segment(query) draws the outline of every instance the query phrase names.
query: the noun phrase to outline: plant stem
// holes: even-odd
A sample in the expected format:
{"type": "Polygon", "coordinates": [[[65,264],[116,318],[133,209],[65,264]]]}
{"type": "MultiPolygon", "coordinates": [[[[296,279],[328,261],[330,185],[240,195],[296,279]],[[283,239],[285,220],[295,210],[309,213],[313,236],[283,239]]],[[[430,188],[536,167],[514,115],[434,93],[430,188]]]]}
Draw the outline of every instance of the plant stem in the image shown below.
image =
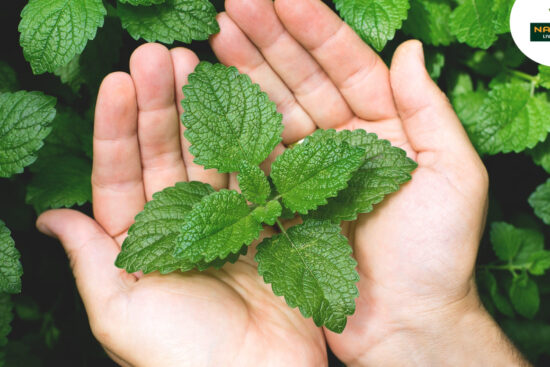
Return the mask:
{"type": "Polygon", "coordinates": [[[287,238],[289,237],[283,225],[278,218],[276,221],[277,225],[281,231],[287,238]]]}
{"type": "Polygon", "coordinates": [[[513,75],[521,79],[534,83],[538,86],[539,80],[540,79],[538,75],[537,76],[533,76],[529,74],[517,70],[509,69],[508,68],[508,72],[513,75]]]}
{"type": "Polygon", "coordinates": [[[502,265],[495,265],[487,264],[485,265],[480,265],[479,267],[484,269],[493,270],[507,270],[514,273],[517,270],[522,270],[529,266],[529,264],[511,265],[512,264],[502,265]]]}

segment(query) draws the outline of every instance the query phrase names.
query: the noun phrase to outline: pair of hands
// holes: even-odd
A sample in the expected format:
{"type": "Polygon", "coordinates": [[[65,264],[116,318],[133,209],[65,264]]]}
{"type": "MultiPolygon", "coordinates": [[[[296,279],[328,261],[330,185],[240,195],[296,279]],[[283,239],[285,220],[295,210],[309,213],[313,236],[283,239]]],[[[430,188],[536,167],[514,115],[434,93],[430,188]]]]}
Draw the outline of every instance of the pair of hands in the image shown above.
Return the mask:
{"type": "MultiPolygon", "coordinates": [[[[55,210],[44,213],[38,220],[38,229],[61,240],[71,261],[77,285],[86,306],[92,330],[109,355],[122,366],[204,366],[208,365],[269,366],[326,366],[326,343],[346,365],[456,364],[468,351],[483,350],[481,342],[496,343],[510,353],[498,352],[499,358],[514,357],[514,351],[480,305],[474,283],[474,266],[478,245],[484,226],[488,183],[486,171],[444,94],[434,84],[425,70],[421,44],[416,41],[405,42],[397,49],[390,69],[342,20],[319,0],[226,0],[226,12],[217,16],[222,31],[211,38],[211,45],[221,62],[237,67],[265,90],[283,115],[285,145],[301,140],[317,128],[366,129],[404,149],[419,165],[411,181],[369,213],[344,228],[353,246],[360,276],[357,309],[341,335],[319,328],[275,295],[256,272],[254,245],[246,256],[218,271],[133,275],[116,268],[113,263],[135,215],[156,192],[179,181],[196,180],[210,183],[216,189],[236,186],[235,177],[194,165],[179,120],[183,85],[199,60],[189,49],[177,48],[170,50],[158,44],[145,44],[136,50],[130,60],[130,75],[120,72],[107,75],[99,91],[94,130],[93,201],[95,220],[73,210],[55,210]]],[[[276,150],[279,154],[285,147],[281,144],[276,150]]]]}

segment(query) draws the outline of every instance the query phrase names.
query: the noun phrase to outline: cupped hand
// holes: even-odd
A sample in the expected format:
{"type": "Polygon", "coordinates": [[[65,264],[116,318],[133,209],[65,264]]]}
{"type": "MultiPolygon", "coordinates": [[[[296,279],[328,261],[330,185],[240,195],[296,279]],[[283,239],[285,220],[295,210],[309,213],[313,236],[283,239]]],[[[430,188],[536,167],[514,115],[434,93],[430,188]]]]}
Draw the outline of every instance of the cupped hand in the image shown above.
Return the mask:
{"type": "Polygon", "coordinates": [[[304,319],[296,309],[290,309],[281,297],[276,297],[258,274],[253,258],[253,249],[235,264],[228,264],[223,269],[162,275],[155,273],[145,275],[129,274],[113,265],[135,216],[151,198],[152,194],[178,182],[195,180],[209,183],[217,189],[229,187],[231,179],[212,170],[206,171],[192,162],[179,118],[181,112],[182,87],[198,62],[197,56],[187,49],[177,48],[170,51],[159,44],[146,44],[135,50],[130,61],[130,73],[113,73],[105,78],[99,92],[95,116],[93,168],[92,179],[94,220],[81,213],[70,210],[52,210],[40,216],[37,223],[40,230],[59,239],[63,244],[71,263],[78,288],[84,302],[93,333],[111,357],[122,366],[288,366],[322,366],[327,364],[324,334],[310,319],[304,319]]]}
{"type": "MultiPolygon", "coordinates": [[[[220,62],[235,66],[263,87],[283,115],[283,143],[287,145],[301,140],[318,128],[366,129],[404,149],[420,165],[409,182],[371,213],[344,227],[353,245],[360,278],[356,313],[349,318],[344,334],[325,333],[331,349],[347,364],[376,362],[376,357],[408,343],[421,330],[449,327],[471,309],[480,309],[473,281],[474,262],[482,230],[487,193],[487,176],[483,166],[443,93],[436,87],[426,72],[420,44],[414,40],[399,46],[390,69],[343,21],[318,0],[227,0],[226,11],[217,17],[222,30],[210,40],[220,62]]],[[[67,252],[96,337],[117,362],[130,366],[275,365],[326,365],[325,339],[320,329],[289,307],[258,277],[253,260],[254,249],[234,265],[228,264],[220,271],[165,274],[129,275],[112,265],[132,220],[154,193],[179,181],[196,180],[211,183],[215,188],[232,187],[233,178],[194,165],[179,123],[181,87],[198,61],[190,51],[180,48],[169,51],[161,46],[148,44],[137,49],[130,62],[131,75],[116,72],[107,77],[99,92],[94,137],[93,204],[96,221],[70,210],[49,211],[38,219],[39,229],[61,239],[67,252]]]]}
{"type": "Polygon", "coordinates": [[[213,48],[222,63],[233,65],[259,83],[276,103],[283,116],[285,145],[299,141],[317,128],[360,129],[375,133],[406,151],[409,157],[419,162],[411,180],[368,214],[344,227],[352,243],[360,277],[356,312],[349,320],[342,335],[326,331],[327,342],[337,356],[347,364],[399,365],[413,362],[420,337],[431,336],[422,347],[428,352],[470,313],[483,313],[474,285],[474,265],[485,217],[488,181],[486,171],[447,99],[430,78],[425,68],[422,47],[418,41],[406,41],[396,51],[390,68],[334,13],[319,0],[226,0],[226,12],[217,17],[222,31],[211,39],[213,48]]]}

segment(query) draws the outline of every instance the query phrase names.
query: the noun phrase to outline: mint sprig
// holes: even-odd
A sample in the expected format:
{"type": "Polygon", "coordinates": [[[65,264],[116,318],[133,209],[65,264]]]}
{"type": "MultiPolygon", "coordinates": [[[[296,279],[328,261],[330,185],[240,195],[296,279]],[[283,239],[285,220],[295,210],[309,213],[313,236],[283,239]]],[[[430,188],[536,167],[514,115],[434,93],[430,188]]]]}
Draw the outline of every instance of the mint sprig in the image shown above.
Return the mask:
{"type": "Polygon", "coordinates": [[[224,172],[236,172],[240,191],[223,189],[216,192],[208,185],[197,182],[179,183],[155,194],[131,227],[116,262],[117,266],[133,272],[205,270],[210,267],[219,268],[227,262],[235,262],[260,235],[264,225],[277,225],[281,233],[265,239],[258,245],[256,257],[259,273],[272,287],[275,294],[283,296],[291,307],[298,307],[305,317],[312,317],[315,324],[342,333],[348,316],[354,313],[358,277],[347,239],[341,233],[339,221],[355,219],[358,214],[368,212],[388,194],[410,179],[417,164],[408,158],[404,151],[362,130],[340,132],[320,130],[274,159],[269,177],[258,167],[281,141],[282,123],[275,105],[248,76],[241,74],[234,68],[202,62],[189,77],[189,84],[183,88],[184,93],[182,121],[186,128],[185,135],[191,143],[190,150],[198,164],[224,172]],[[303,223],[286,229],[281,220],[304,214],[303,223]]]}

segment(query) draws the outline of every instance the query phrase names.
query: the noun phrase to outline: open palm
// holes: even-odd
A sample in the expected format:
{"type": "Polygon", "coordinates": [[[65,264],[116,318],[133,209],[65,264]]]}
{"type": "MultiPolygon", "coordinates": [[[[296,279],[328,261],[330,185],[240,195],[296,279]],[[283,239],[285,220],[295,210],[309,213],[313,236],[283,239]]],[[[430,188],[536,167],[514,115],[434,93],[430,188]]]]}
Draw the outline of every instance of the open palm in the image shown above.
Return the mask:
{"type": "Polygon", "coordinates": [[[360,128],[373,132],[405,150],[419,165],[410,182],[380,205],[371,213],[344,227],[353,245],[360,276],[357,310],[342,335],[326,332],[330,347],[345,363],[362,362],[364,356],[412,329],[423,325],[435,312],[445,316],[446,308],[476,306],[478,302],[473,282],[473,272],[477,248],[482,233],[487,195],[487,173],[447,100],[426,73],[420,43],[407,42],[399,47],[394,56],[391,69],[344,23],[320,1],[310,0],[253,0],[226,0],[227,13],[219,16],[222,32],[213,38],[213,47],[220,60],[247,73],[267,91],[283,113],[285,126],[284,143],[292,143],[303,138],[317,128],[355,129],[360,128]]]}
{"type": "Polygon", "coordinates": [[[130,62],[131,75],[120,73],[110,74],[102,84],[98,97],[94,135],[93,204],[96,222],[76,211],[62,210],[48,212],[39,219],[39,226],[57,235],[63,243],[71,260],[78,287],[84,301],[94,334],[114,360],[124,366],[257,366],[280,365],[321,366],[327,364],[324,334],[310,319],[304,319],[296,309],[290,309],[281,297],[276,297],[258,274],[253,258],[254,250],[234,264],[229,264],[220,270],[168,274],[131,275],[114,267],[115,258],[135,216],[155,192],[181,181],[194,180],[208,182],[218,189],[230,186],[232,179],[213,171],[206,171],[193,163],[179,129],[181,87],[199,60],[191,51],[184,49],[168,50],[162,45],[146,44],[135,51],[130,62]]]}
{"type": "MultiPolygon", "coordinates": [[[[342,335],[325,331],[327,340],[339,358],[348,363],[367,361],[367,355],[433,316],[464,302],[477,301],[473,285],[474,260],[483,225],[487,186],[485,170],[445,97],[426,74],[419,42],[407,42],[397,50],[390,70],[360,38],[320,1],[310,0],[226,0],[226,12],[217,17],[222,31],[212,38],[212,46],[220,61],[248,74],[276,102],[284,122],[283,144],[298,142],[318,128],[365,129],[393,142],[419,163],[412,180],[373,211],[343,228],[353,245],[361,278],[356,312],[342,335]]],[[[77,281],[97,337],[118,362],[134,365],[326,365],[325,338],[320,330],[274,295],[257,274],[252,252],[235,264],[225,266],[223,270],[180,274],[135,276],[124,273],[112,265],[132,220],[154,193],[181,180],[205,181],[218,188],[235,186],[235,179],[194,165],[178,121],[182,86],[198,61],[190,51],[180,48],[169,51],[160,45],[140,46],[131,59],[131,76],[118,72],[106,78],[99,93],[96,115],[93,180],[95,221],[68,210],[47,212],[38,222],[44,230],[60,237],[72,259],[77,281]]]]}

